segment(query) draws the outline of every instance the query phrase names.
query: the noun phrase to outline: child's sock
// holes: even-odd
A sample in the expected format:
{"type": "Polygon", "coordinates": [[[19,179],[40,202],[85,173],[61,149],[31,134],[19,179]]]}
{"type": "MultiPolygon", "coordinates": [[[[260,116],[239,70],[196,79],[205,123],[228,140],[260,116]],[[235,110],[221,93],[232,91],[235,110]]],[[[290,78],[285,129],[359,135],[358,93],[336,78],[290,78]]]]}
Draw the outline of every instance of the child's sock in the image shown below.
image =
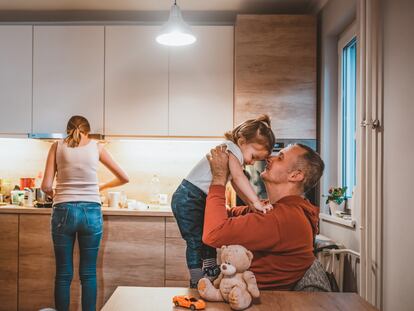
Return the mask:
{"type": "Polygon", "coordinates": [[[202,278],[203,278],[203,270],[200,268],[196,268],[194,269],[190,269],[190,288],[196,288],[199,280],[202,278]]]}
{"type": "Polygon", "coordinates": [[[207,268],[209,268],[213,267],[217,265],[217,261],[216,258],[208,258],[203,260],[203,270],[207,268]]]}
{"type": "Polygon", "coordinates": [[[209,258],[204,260],[203,261],[203,275],[212,281],[216,279],[220,273],[220,269],[218,265],[217,266],[217,262],[216,258],[209,258]]]}

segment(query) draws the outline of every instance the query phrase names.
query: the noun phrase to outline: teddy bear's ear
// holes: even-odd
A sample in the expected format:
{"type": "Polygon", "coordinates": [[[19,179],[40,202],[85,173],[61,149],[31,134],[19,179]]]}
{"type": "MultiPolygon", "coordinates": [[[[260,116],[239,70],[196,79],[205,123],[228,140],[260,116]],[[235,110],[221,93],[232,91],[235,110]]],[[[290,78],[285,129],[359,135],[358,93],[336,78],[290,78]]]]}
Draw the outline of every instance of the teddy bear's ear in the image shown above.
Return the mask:
{"type": "Polygon", "coordinates": [[[247,250],[246,249],[246,253],[248,257],[250,262],[252,261],[253,257],[253,255],[251,251],[247,250]]]}
{"type": "Polygon", "coordinates": [[[224,245],[223,245],[221,248],[222,252],[223,251],[228,247],[224,245]]]}

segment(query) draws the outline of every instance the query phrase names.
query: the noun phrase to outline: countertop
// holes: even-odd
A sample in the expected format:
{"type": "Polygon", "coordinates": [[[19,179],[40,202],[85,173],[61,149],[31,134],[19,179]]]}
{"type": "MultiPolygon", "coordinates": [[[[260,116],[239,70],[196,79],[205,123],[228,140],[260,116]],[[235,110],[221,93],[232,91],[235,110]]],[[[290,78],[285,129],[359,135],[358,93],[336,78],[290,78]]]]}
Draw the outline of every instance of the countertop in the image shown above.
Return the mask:
{"type": "MultiPolygon", "coordinates": [[[[111,208],[104,206],[102,207],[103,215],[106,216],[135,216],[158,217],[172,217],[173,215],[172,211],[170,206],[164,206],[152,206],[147,210],[135,210],[124,208],[111,208]]],[[[9,205],[0,206],[0,214],[51,214],[52,208],[39,208],[23,206],[9,205]]]]}

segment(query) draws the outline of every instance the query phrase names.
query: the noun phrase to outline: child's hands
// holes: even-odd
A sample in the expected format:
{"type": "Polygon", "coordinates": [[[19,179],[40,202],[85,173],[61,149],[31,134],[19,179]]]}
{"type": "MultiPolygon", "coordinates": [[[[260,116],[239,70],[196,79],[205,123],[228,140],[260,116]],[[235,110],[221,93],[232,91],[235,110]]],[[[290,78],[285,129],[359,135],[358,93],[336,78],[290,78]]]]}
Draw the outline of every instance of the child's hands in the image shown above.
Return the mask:
{"type": "Polygon", "coordinates": [[[258,211],[260,211],[265,214],[269,211],[273,209],[273,207],[272,205],[268,203],[264,203],[260,201],[255,201],[252,206],[253,210],[258,211]]]}

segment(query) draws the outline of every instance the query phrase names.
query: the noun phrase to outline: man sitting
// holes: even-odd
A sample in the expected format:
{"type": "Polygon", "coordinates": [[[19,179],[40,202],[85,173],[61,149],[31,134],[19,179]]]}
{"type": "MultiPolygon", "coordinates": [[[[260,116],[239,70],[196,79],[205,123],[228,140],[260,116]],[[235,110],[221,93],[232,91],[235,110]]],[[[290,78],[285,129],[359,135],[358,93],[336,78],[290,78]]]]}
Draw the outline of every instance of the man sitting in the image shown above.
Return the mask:
{"type": "Polygon", "coordinates": [[[208,157],[213,177],[206,203],[203,237],[203,242],[213,247],[219,248],[224,245],[239,244],[252,251],[254,255],[250,270],[255,274],[259,289],[291,290],[302,277],[315,260],[313,253],[313,237],[318,233],[319,209],[304,198],[304,193],[314,187],[322,175],[324,168],[324,163],[318,154],[310,148],[301,144],[296,144],[285,148],[276,155],[268,158],[266,168],[261,175],[266,187],[269,201],[274,208],[266,214],[253,211],[246,207],[236,207],[227,211],[225,204],[225,186],[229,172],[228,165],[228,155],[222,145],[213,149],[208,157]]]}

